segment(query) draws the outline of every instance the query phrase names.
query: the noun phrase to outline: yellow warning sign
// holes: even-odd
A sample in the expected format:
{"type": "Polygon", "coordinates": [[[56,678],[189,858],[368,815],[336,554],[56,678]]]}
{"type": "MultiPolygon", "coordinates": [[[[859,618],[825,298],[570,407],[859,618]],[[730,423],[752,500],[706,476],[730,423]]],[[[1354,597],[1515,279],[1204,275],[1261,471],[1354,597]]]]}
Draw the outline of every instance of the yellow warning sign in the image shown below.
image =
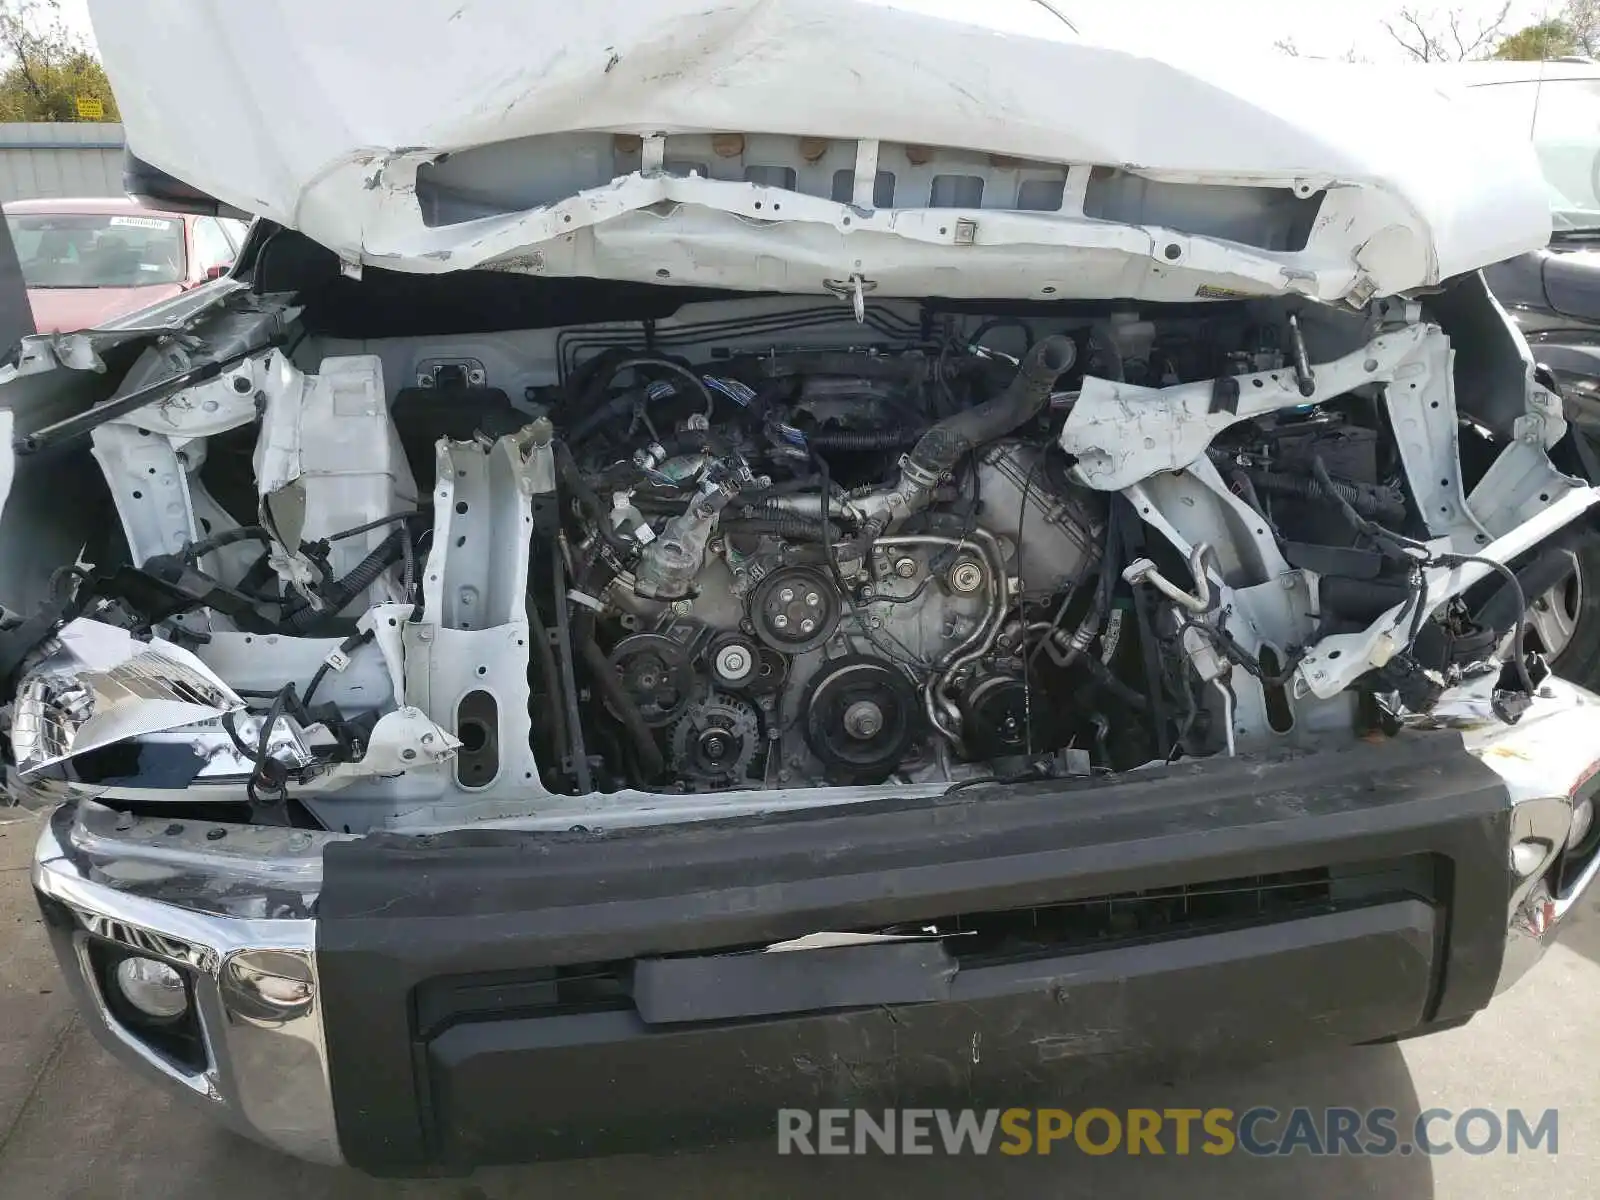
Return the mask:
{"type": "Polygon", "coordinates": [[[97,121],[104,119],[104,103],[99,97],[79,96],[76,99],[76,108],[79,119],[97,121]]]}

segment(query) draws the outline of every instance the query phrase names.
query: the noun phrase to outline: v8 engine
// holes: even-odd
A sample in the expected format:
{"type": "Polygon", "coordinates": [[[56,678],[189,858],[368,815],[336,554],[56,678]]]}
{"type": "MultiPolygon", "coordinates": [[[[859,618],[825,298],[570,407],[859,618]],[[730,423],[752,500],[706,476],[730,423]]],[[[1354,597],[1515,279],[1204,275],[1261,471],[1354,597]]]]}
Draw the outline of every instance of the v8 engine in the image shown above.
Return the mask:
{"type": "Polygon", "coordinates": [[[579,503],[577,592],[596,614],[579,631],[595,638],[611,670],[603,685],[613,759],[647,775],[662,771],[688,789],[808,782],[865,783],[950,769],[950,762],[1016,760],[1068,744],[1077,724],[1029,675],[1025,658],[1042,643],[1061,664],[1083,647],[1034,637],[1055,605],[1097,569],[1105,518],[1103,502],[1068,481],[1066,456],[1045,441],[1052,391],[1078,357],[1072,340],[1055,336],[1030,349],[1020,366],[973,354],[951,362],[919,353],[792,353],[726,361],[702,378],[674,360],[636,354],[595,367],[586,418],[570,432],[558,462],[579,503]],[[973,405],[966,394],[987,387],[992,396],[973,405]],[[719,397],[733,418],[717,420],[719,397]]]}

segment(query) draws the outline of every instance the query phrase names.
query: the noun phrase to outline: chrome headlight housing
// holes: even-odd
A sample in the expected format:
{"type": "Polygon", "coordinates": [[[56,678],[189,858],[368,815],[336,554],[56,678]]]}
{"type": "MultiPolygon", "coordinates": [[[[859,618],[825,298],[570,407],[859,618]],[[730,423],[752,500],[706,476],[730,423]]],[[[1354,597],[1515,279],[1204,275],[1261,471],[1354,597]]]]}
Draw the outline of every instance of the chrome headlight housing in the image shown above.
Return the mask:
{"type": "Polygon", "coordinates": [[[77,619],[64,626],[41,659],[22,679],[13,707],[10,735],[19,775],[26,776],[91,750],[130,738],[215,719],[244,707],[243,701],[193,654],[158,638],[145,643],[134,639],[127,631],[89,619],[77,619]]]}

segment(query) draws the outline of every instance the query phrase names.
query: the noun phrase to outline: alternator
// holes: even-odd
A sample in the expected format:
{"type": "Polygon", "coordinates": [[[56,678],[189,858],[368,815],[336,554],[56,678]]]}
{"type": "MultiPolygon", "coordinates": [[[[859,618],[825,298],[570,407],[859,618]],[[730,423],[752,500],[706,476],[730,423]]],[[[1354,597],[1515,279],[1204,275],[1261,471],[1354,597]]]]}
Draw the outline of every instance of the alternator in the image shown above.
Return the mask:
{"type": "Polygon", "coordinates": [[[743,778],[750,767],[760,743],[759,725],[755,710],[742,701],[714,693],[692,704],[671,731],[672,766],[684,776],[710,784],[724,784],[743,778]]]}

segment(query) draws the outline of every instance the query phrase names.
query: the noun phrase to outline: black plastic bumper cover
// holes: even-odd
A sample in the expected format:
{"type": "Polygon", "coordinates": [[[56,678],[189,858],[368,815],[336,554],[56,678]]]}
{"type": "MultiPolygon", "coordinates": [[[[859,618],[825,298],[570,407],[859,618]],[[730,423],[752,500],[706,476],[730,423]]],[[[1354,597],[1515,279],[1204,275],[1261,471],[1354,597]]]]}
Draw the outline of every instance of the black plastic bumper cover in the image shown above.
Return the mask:
{"type": "Polygon", "coordinates": [[[679,1142],[740,1128],[771,1129],[777,1107],[1021,1103],[1136,1059],[1174,1065],[1329,1042],[1359,1042],[1465,1019],[1491,997],[1505,945],[1509,808],[1502,781],[1463,750],[1458,735],[1410,735],[1388,744],[1274,762],[1215,760],[1094,785],[1030,785],[803,814],[600,833],[463,832],[430,838],[379,836],[334,845],[326,853],[317,949],[339,1139],[348,1162],[386,1175],[679,1142]],[[1435,864],[1436,894],[1425,898],[1390,897],[1345,911],[958,970],[935,944],[859,960],[872,968],[812,984],[815,1008],[777,1015],[769,997],[781,975],[734,964],[745,998],[719,1000],[715,1019],[695,1020],[695,962],[727,975],[727,960],[693,959],[687,967],[641,970],[633,1004],[590,1011],[528,1008],[513,988],[466,1019],[435,1023],[419,1012],[418,997],[437,981],[577,964],[709,955],[821,931],[872,928],[1214,880],[1425,856],[1435,864]]]}

